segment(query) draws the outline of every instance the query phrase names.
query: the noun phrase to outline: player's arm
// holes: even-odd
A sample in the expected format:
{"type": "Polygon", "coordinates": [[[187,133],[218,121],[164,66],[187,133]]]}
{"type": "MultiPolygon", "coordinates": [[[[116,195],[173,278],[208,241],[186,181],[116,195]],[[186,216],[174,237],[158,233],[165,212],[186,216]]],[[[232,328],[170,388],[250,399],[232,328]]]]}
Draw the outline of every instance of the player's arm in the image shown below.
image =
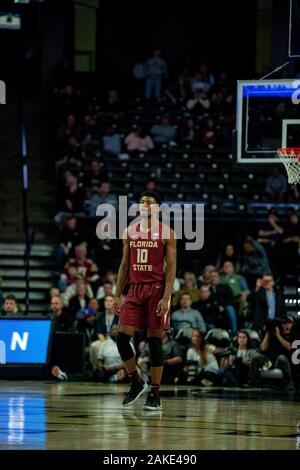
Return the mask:
{"type": "Polygon", "coordinates": [[[118,272],[117,282],[115,294],[114,301],[112,309],[115,314],[119,314],[121,307],[121,296],[125,286],[127,282],[129,269],[129,243],[127,235],[127,229],[123,235],[123,253],[121,263],[118,272]]]}
{"type": "Polygon", "coordinates": [[[176,275],[176,240],[174,232],[171,228],[170,231],[170,237],[165,240],[166,246],[166,251],[165,256],[166,264],[165,287],[163,298],[158,303],[156,311],[158,316],[163,317],[167,312],[169,308],[169,304],[171,296],[176,275]]]}

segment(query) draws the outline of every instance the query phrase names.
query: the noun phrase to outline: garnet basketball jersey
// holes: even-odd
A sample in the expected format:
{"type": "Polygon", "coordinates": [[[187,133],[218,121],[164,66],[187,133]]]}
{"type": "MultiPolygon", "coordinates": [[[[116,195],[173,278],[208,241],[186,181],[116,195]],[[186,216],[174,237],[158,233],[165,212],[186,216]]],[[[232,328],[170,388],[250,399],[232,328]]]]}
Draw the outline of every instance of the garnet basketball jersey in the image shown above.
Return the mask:
{"type": "Polygon", "coordinates": [[[152,233],[148,232],[143,236],[139,225],[135,234],[129,237],[130,261],[130,268],[129,272],[130,280],[130,284],[138,284],[163,281],[165,277],[164,267],[165,253],[165,244],[162,237],[162,223],[157,223],[157,229],[152,229],[152,233]]]}

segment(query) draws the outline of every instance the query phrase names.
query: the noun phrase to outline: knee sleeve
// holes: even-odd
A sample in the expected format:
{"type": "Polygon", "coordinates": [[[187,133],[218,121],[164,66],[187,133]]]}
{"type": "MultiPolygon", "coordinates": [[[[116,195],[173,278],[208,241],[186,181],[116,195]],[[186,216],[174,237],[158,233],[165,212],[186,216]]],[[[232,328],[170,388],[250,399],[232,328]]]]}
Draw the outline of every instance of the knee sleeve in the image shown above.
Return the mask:
{"type": "Polygon", "coordinates": [[[124,362],[134,357],[134,353],[130,343],[131,336],[128,335],[122,332],[119,332],[117,336],[117,344],[118,350],[122,359],[124,362]]]}
{"type": "Polygon", "coordinates": [[[151,365],[154,367],[162,367],[164,363],[163,358],[162,343],[162,339],[157,337],[149,337],[149,346],[151,357],[151,365]]]}

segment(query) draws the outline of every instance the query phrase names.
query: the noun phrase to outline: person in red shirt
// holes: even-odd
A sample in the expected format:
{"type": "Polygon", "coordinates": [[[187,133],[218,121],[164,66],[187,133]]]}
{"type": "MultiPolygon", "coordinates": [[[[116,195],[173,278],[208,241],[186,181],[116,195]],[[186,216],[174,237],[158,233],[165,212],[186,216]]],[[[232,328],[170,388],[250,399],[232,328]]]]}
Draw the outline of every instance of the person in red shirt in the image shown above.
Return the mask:
{"type": "Polygon", "coordinates": [[[158,410],[162,409],[159,393],[163,367],[162,339],[164,330],[168,330],[170,326],[169,308],[171,295],[176,273],[176,241],[174,231],[165,224],[159,221],[159,205],[161,201],[160,196],[154,191],[144,191],[139,199],[141,220],[129,225],[123,235],[123,255],[119,270],[113,308],[115,313],[119,315],[119,331],[117,341],[117,346],[131,381],[131,388],[124,398],[123,403],[124,407],[132,405],[147,390],[148,386],[138,375],[135,356],[130,344],[131,338],[136,331],[143,331],[147,328],[151,358],[151,390],[148,394],[144,410],[158,410]],[[127,281],[129,276],[130,287],[125,302],[121,308],[121,296],[127,281]]]}

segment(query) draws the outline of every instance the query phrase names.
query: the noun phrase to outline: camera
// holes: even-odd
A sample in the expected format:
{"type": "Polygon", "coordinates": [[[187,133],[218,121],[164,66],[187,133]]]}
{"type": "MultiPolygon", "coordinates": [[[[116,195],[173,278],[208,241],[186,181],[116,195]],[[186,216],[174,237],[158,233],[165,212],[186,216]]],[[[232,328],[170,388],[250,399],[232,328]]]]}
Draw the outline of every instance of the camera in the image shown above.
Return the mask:
{"type": "Polygon", "coordinates": [[[265,325],[266,332],[268,332],[270,334],[274,334],[277,326],[278,327],[280,328],[281,324],[281,321],[279,320],[268,320],[265,325]]]}

